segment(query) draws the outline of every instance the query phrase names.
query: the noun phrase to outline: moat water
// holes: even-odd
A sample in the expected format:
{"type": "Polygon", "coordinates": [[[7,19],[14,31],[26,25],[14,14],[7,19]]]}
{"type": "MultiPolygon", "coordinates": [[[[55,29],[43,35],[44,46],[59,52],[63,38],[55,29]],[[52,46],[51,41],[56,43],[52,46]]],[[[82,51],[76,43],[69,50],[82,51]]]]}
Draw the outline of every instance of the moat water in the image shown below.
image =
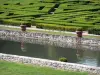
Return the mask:
{"type": "Polygon", "coordinates": [[[98,50],[95,51],[94,49],[94,51],[88,50],[79,49],[67,48],[58,47],[49,45],[31,44],[32,43],[17,42],[6,40],[4,40],[0,39],[0,53],[12,54],[17,55],[26,56],[40,58],[48,59],[53,60],[59,60],[60,57],[66,57],[68,61],[68,62],[82,64],[86,65],[95,66],[99,67],[100,65],[100,50],[96,51],[98,50]]]}

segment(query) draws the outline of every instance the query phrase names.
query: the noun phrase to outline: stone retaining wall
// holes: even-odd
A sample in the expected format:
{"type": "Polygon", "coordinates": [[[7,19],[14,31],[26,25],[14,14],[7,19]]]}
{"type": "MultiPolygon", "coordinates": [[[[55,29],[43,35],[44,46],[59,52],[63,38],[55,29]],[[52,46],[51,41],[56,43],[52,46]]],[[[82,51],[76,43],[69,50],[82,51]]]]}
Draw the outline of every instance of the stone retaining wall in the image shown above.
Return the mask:
{"type": "Polygon", "coordinates": [[[81,65],[80,64],[68,63],[62,62],[50,60],[37,58],[28,57],[15,55],[5,54],[0,53],[0,60],[3,60],[13,62],[22,63],[26,64],[37,65],[41,66],[50,67],[56,69],[60,69],[70,71],[76,71],[80,72],[78,71],[82,72],[86,72],[91,73],[96,75],[100,75],[100,67],[96,67],[81,65]]]}
{"type": "Polygon", "coordinates": [[[70,43],[76,43],[80,44],[91,45],[95,46],[99,45],[100,47],[100,40],[92,39],[80,38],[68,36],[59,35],[55,35],[42,33],[35,33],[37,32],[33,33],[26,32],[14,31],[0,31],[0,35],[12,36],[19,37],[33,38],[36,39],[43,39],[53,41],[65,42],[70,43]]]}
{"type": "Polygon", "coordinates": [[[29,33],[25,32],[25,33],[17,31],[0,31],[0,38],[6,40],[18,41],[19,42],[32,43],[44,45],[49,44],[50,45],[62,47],[72,48],[76,49],[91,50],[96,50],[94,51],[99,50],[100,50],[100,40],[91,39],[79,38],[69,36],[55,35],[40,33],[29,33]]]}

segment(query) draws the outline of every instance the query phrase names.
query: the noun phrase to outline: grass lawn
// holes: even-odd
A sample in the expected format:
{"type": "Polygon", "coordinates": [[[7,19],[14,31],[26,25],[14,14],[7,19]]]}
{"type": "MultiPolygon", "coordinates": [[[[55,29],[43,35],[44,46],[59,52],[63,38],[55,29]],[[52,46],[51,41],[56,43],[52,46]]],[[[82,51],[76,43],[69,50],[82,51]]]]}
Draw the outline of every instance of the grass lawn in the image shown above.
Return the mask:
{"type": "Polygon", "coordinates": [[[9,62],[4,61],[0,61],[0,75],[89,75],[87,73],[73,72],[64,71],[60,70],[57,70],[45,67],[34,66],[21,64],[9,62]]]}

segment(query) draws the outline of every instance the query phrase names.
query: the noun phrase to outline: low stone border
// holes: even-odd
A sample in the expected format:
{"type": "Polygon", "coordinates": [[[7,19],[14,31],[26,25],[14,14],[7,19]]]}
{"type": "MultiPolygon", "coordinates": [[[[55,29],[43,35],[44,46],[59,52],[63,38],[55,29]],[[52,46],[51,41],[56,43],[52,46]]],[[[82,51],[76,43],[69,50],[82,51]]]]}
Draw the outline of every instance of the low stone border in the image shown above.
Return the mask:
{"type": "Polygon", "coordinates": [[[13,62],[21,63],[26,64],[37,65],[46,67],[50,67],[56,69],[60,69],[70,71],[86,72],[95,74],[96,75],[100,75],[100,67],[96,67],[83,65],[71,63],[67,63],[63,62],[50,60],[37,58],[23,56],[13,55],[0,53],[0,60],[3,60],[13,62]]]}
{"type": "Polygon", "coordinates": [[[35,44],[48,45],[46,44],[60,47],[67,48],[71,48],[76,49],[87,50],[96,51],[100,50],[100,40],[88,39],[84,39],[84,38],[76,40],[78,39],[75,37],[66,36],[54,35],[39,33],[30,33],[24,32],[26,33],[15,31],[17,32],[13,31],[7,31],[3,30],[5,31],[0,31],[0,38],[3,40],[16,41],[16,42],[31,43],[35,44]]]}
{"type": "Polygon", "coordinates": [[[50,45],[58,47],[66,48],[70,48],[82,50],[88,50],[95,51],[99,51],[100,50],[100,46],[93,46],[80,44],[69,43],[56,41],[52,41],[40,39],[29,38],[21,37],[5,36],[4,34],[4,36],[0,36],[0,39],[5,40],[13,41],[18,42],[22,43],[20,42],[27,43],[37,44],[44,45],[50,45]]]}
{"type": "Polygon", "coordinates": [[[3,30],[5,31],[0,31],[0,35],[3,36],[1,35],[9,36],[20,37],[31,38],[38,39],[42,39],[52,41],[56,42],[54,41],[56,41],[68,43],[79,44],[85,45],[96,46],[100,46],[100,40],[92,39],[80,38],[68,36],[59,35],[55,35],[42,33],[38,33],[34,32],[34,33],[27,32],[13,31],[7,30],[3,30]]]}

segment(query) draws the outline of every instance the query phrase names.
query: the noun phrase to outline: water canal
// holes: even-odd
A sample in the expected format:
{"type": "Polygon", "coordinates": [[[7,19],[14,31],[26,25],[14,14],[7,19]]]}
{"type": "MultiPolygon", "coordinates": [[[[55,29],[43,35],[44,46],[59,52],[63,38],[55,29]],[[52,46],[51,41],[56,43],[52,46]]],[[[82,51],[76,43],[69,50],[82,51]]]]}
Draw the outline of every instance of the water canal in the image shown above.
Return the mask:
{"type": "Polygon", "coordinates": [[[0,39],[0,53],[12,54],[17,55],[26,56],[40,58],[55,60],[59,60],[60,57],[66,57],[68,60],[68,62],[75,63],[83,64],[88,65],[95,66],[99,67],[100,65],[100,50],[91,50],[93,51],[89,50],[85,50],[80,48],[80,49],[69,48],[65,47],[64,49],[64,47],[60,47],[47,44],[44,45],[43,43],[43,45],[38,43],[36,44],[37,43],[32,43],[18,42],[12,41],[8,39],[9,40],[5,40],[1,38],[0,39]]]}

